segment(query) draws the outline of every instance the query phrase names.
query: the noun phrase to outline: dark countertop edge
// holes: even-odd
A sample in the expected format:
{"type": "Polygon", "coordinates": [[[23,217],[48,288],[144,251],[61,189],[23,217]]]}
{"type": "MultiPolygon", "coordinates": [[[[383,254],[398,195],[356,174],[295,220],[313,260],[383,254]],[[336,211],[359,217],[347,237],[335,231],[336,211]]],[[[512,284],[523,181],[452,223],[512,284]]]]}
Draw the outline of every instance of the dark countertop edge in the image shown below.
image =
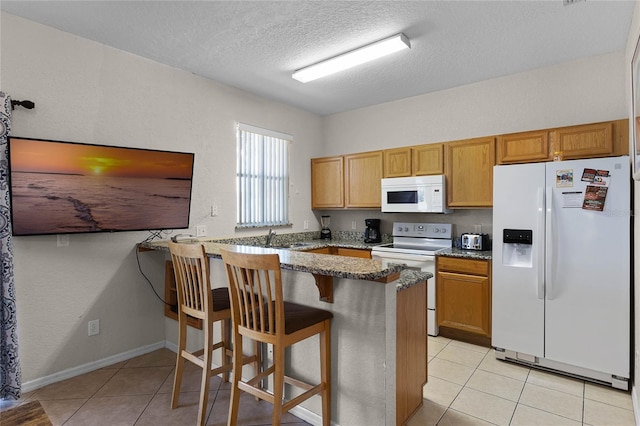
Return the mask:
{"type": "Polygon", "coordinates": [[[398,292],[409,288],[434,277],[433,273],[427,272],[423,272],[410,269],[404,269],[401,273],[401,275],[396,284],[396,289],[398,292]]]}
{"type": "MultiPolygon", "coordinates": [[[[394,281],[398,292],[433,277],[431,273],[405,269],[404,264],[391,264],[380,272],[368,273],[349,272],[335,269],[317,268],[307,265],[300,265],[283,261],[281,265],[282,269],[350,279],[376,281],[400,271],[400,278],[394,281]]],[[[283,250],[299,252],[303,253],[308,250],[326,247],[336,247],[369,249],[377,244],[368,245],[351,241],[333,240],[317,240],[305,241],[306,245],[298,247],[290,247],[286,248],[280,247],[267,248],[258,246],[246,245],[239,243],[232,244],[229,239],[191,238],[180,242],[196,242],[217,244],[231,247],[238,246],[264,250],[264,253],[271,253],[283,250]]],[[[138,246],[147,249],[168,252],[167,240],[139,243],[138,246]]],[[[365,262],[374,260],[354,257],[348,259],[354,262],[365,262]]],[[[221,258],[219,253],[207,251],[208,258],[221,258]]],[[[304,253],[310,256],[335,256],[327,254],[304,253]]],[[[343,261],[346,256],[339,256],[343,261]]]]}
{"type": "Polygon", "coordinates": [[[439,250],[435,253],[436,256],[460,258],[482,260],[492,260],[492,251],[480,251],[466,250],[451,248],[447,248],[439,250]]]}

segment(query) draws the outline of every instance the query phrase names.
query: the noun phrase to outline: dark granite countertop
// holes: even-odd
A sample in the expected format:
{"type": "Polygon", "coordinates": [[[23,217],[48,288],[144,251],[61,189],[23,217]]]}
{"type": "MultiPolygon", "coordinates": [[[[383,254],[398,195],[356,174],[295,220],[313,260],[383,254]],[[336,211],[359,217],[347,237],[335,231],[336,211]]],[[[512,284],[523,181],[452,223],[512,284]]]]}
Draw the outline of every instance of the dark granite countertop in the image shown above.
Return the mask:
{"type": "MultiPolygon", "coordinates": [[[[295,234],[282,234],[275,240],[272,247],[264,247],[264,237],[255,237],[231,239],[191,238],[181,242],[201,242],[210,258],[220,258],[220,248],[247,253],[277,253],[280,257],[281,267],[284,269],[334,277],[395,283],[398,292],[433,277],[433,274],[406,269],[403,264],[384,264],[380,260],[325,254],[308,253],[304,251],[327,247],[336,247],[360,249],[369,249],[378,244],[370,244],[350,239],[335,239],[329,240],[307,239],[294,239],[295,234]],[[287,239],[287,235],[292,237],[287,239]]],[[[168,251],[168,240],[139,243],[140,249],[168,251]]]]}
{"type": "Polygon", "coordinates": [[[470,259],[481,260],[492,260],[492,251],[480,251],[466,250],[451,248],[446,249],[441,249],[436,252],[436,256],[451,257],[470,259]]]}

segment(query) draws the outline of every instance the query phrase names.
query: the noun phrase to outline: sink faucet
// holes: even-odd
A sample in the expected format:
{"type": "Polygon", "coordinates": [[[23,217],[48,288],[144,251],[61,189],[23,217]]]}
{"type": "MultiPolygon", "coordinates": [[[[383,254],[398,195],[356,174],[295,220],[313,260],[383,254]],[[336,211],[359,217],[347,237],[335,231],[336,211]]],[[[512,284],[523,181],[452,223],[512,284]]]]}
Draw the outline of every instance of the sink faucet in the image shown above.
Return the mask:
{"type": "Polygon", "coordinates": [[[265,246],[269,247],[272,245],[273,239],[277,233],[270,228],[266,237],[266,241],[265,246]]]}

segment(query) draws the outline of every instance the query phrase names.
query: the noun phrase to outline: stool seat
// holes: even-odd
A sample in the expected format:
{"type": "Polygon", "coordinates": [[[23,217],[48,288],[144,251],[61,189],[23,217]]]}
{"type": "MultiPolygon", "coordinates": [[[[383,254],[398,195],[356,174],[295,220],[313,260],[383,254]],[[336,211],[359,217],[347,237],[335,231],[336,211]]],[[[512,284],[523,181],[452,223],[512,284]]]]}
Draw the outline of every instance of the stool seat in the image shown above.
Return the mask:
{"type": "Polygon", "coordinates": [[[223,288],[218,288],[212,289],[213,304],[212,307],[213,311],[223,311],[231,308],[231,304],[228,290],[227,286],[223,288]]]}

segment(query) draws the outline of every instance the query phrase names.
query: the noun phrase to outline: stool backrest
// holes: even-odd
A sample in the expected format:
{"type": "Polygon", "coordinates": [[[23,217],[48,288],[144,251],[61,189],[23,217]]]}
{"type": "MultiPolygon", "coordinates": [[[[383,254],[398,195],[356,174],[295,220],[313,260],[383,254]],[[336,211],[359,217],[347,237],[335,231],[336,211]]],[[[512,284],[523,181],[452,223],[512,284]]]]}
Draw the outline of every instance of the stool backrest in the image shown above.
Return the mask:
{"type": "Polygon", "coordinates": [[[284,336],[284,309],[281,278],[280,262],[278,254],[251,254],[234,252],[221,249],[222,258],[226,266],[229,284],[233,325],[238,326],[242,334],[267,343],[274,342],[277,335],[284,336]]]}
{"type": "Polygon", "coordinates": [[[175,274],[176,286],[180,308],[186,314],[196,318],[205,319],[206,315],[213,307],[213,302],[210,281],[209,261],[204,248],[203,244],[197,244],[177,243],[169,242],[169,246],[175,274]]]}

